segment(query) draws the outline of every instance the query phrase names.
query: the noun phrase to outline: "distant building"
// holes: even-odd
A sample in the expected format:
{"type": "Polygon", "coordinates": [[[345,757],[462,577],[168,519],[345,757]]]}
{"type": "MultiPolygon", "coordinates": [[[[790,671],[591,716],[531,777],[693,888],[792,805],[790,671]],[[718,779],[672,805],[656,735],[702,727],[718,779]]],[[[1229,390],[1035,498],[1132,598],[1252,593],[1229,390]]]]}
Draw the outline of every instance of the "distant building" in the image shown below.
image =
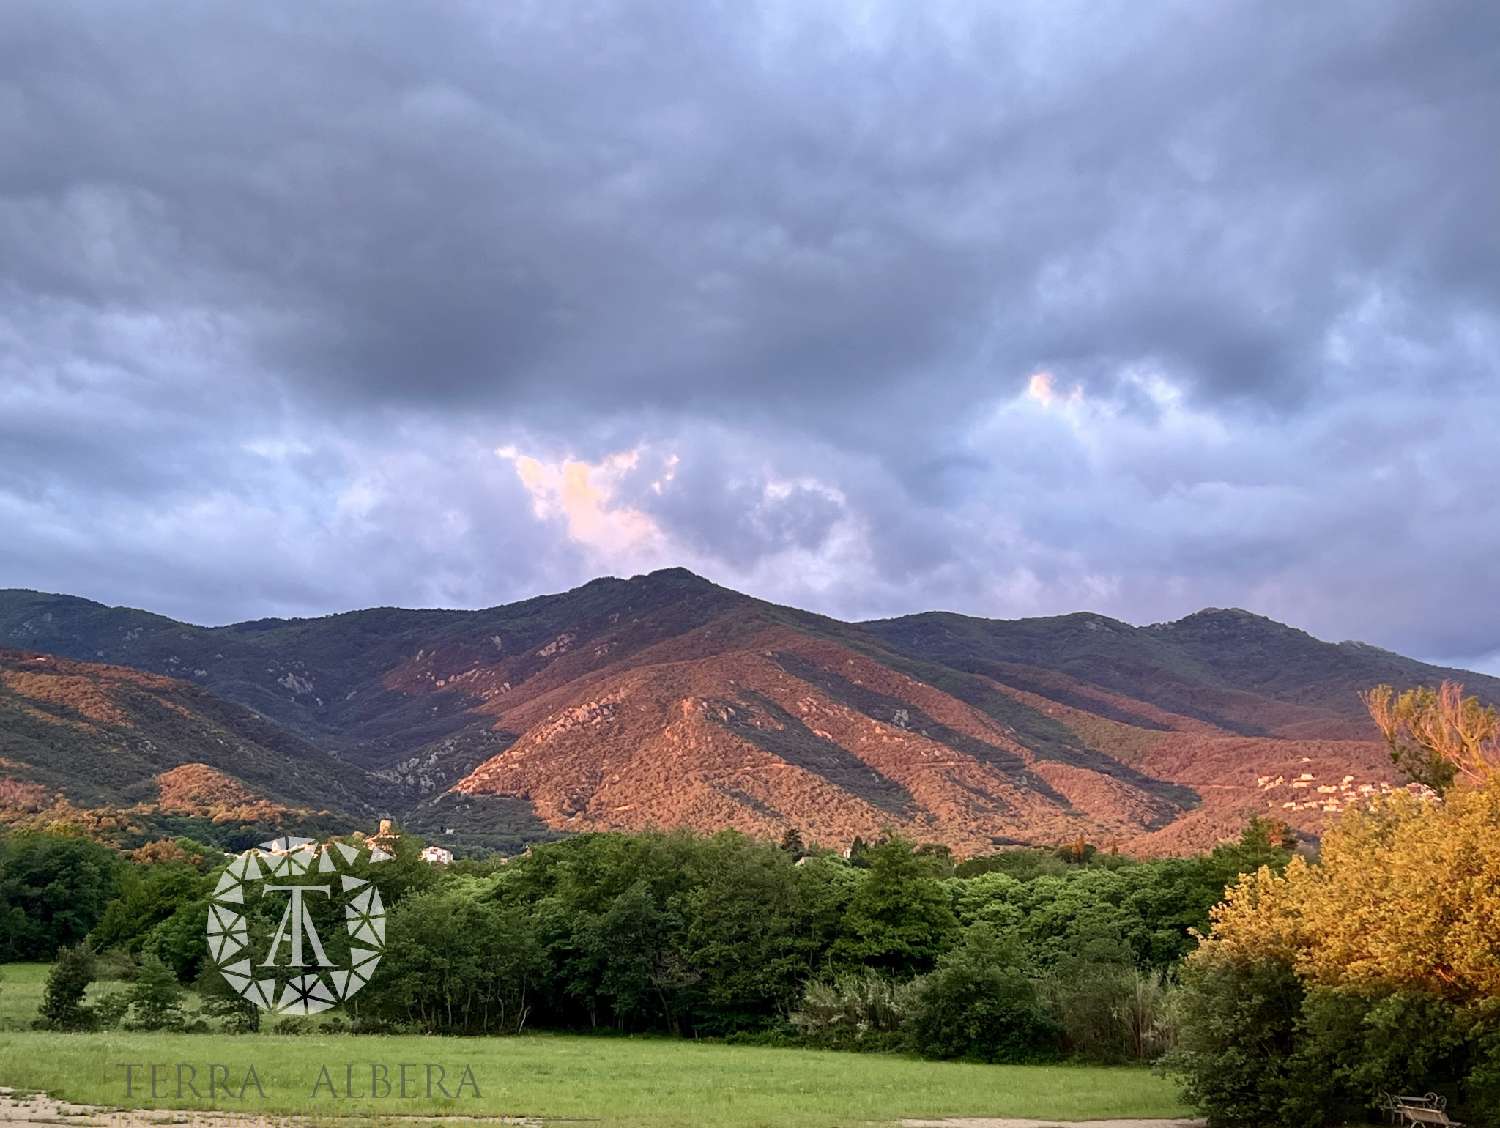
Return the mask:
{"type": "Polygon", "coordinates": [[[431,865],[450,865],[455,858],[451,850],[435,845],[429,845],[422,850],[419,855],[421,860],[431,865]]]}
{"type": "Polygon", "coordinates": [[[394,854],[400,837],[394,828],[393,820],[383,817],[379,822],[379,827],[377,833],[368,837],[367,841],[370,846],[381,850],[389,854],[394,854]]]}

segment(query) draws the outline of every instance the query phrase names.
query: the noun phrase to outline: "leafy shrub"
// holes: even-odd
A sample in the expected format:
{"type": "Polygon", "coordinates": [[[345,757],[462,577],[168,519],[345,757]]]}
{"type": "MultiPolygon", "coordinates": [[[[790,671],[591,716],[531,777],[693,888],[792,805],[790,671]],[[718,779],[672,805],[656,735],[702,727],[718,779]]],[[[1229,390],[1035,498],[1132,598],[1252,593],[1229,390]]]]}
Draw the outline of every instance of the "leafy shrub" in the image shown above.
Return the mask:
{"type": "Polygon", "coordinates": [[[845,973],[831,980],[816,980],[808,984],[799,1010],[792,1015],[791,1021],[808,1044],[825,1048],[852,1050],[886,1050],[900,1048],[906,1039],[903,1027],[910,1015],[912,989],[873,972],[845,973]]]}
{"type": "Polygon", "coordinates": [[[1399,991],[1384,994],[1340,987],[1312,987],[1305,996],[1297,1026],[1295,1046],[1288,1063],[1289,1086],[1279,1122],[1286,1125],[1315,1125],[1372,1118],[1382,1093],[1435,1091],[1460,1099],[1475,1055],[1475,1036],[1481,1031],[1475,1011],[1423,992],[1399,991]]]}
{"type": "Polygon", "coordinates": [[[1216,1125],[1255,1125],[1259,1128],[1304,1128],[1371,1120],[1381,1093],[1438,1091],[1463,1106],[1476,1123],[1492,1117],[1500,1091],[1496,1034],[1488,1009],[1461,1005],[1428,993],[1317,986],[1306,988],[1282,961],[1268,960],[1252,963],[1220,957],[1193,961],[1184,972],[1178,1048],[1168,1057],[1169,1068],[1183,1078],[1187,1097],[1216,1125]]]}
{"type": "Polygon", "coordinates": [[[1165,972],[1144,971],[1125,961],[1074,961],[1054,971],[1045,982],[1044,993],[1050,1012],[1060,1028],[1064,1050],[1081,1058],[1098,1063],[1152,1062],[1172,1047],[1173,1031],[1168,1005],[1169,991],[1165,972]]]}
{"type": "MultiPolygon", "coordinates": [[[[138,969],[137,960],[128,950],[120,947],[114,947],[96,952],[96,977],[101,980],[122,981],[129,982],[135,979],[138,969]]],[[[94,938],[91,934],[90,943],[95,944],[94,938]]]]}
{"type": "Polygon", "coordinates": [[[128,992],[117,990],[103,995],[92,1006],[95,1023],[100,1029],[114,1029],[121,1025],[130,1007],[130,998],[128,992]]]}
{"type": "Polygon", "coordinates": [[[232,989],[217,968],[210,964],[201,971],[195,985],[199,1000],[200,1013],[207,1017],[218,1020],[224,1033],[238,1034],[259,1032],[261,1024],[261,1012],[255,1005],[232,989]]]}
{"type": "Polygon", "coordinates": [[[87,1029],[94,1024],[94,1014],[83,1003],[88,988],[95,977],[95,956],[88,944],[80,943],[60,950],[46,981],[38,1024],[48,1029],[61,1030],[87,1029]]]}
{"type": "Polygon", "coordinates": [[[1221,958],[1194,959],[1185,967],[1176,1015],[1177,1045],[1167,1059],[1168,1069],[1182,1080],[1185,1098],[1215,1125],[1258,1127],[1278,1125],[1288,1090],[1288,1068],[1304,994],[1303,986],[1288,964],[1272,959],[1250,962],[1221,958]]]}
{"type": "Polygon", "coordinates": [[[141,1030],[181,1029],[184,1021],[181,1005],[182,990],[172,969],[154,954],[147,953],[141,960],[136,980],[128,992],[131,1009],[135,1023],[141,1030]]]}
{"type": "Polygon", "coordinates": [[[743,1045],[778,1048],[794,1048],[807,1044],[795,1025],[789,1021],[763,1030],[741,1030],[730,1033],[717,1040],[727,1045],[743,1045]]]}
{"type": "Polygon", "coordinates": [[[1467,1113],[1474,1122],[1487,1124],[1500,1123],[1500,1012],[1500,1007],[1491,1005],[1483,1008],[1477,1018],[1473,1060],[1466,1080],[1465,1091],[1467,1113]]]}
{"type": "Polygon", "coordinates": [[[1026,960],[1015,942],[1002,940],[993,930],[982,925],[969,928],[960,947],[941,958],[936,969],[913,985],[913,1005],[909,1028],[912,1047],[925,1056],[937,1058],[967,1058],[993,1062],[1028,1062],[1055,1056],[1059,1047],[1059,1031],[1044,1006],[1026,960]]]}

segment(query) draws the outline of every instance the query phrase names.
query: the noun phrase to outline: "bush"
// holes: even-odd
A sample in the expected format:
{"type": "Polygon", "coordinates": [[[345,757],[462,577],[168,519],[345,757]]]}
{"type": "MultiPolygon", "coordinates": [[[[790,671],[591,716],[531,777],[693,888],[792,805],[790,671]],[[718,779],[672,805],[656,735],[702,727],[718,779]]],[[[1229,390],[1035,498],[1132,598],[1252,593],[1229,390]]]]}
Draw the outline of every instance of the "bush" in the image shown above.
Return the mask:
{"type": "Polygon", "coordinates": [[[1475,1123],[1500,1123],[1500,1016],[1493,1005],[1484,1009],[1479,1016],[1474,1044],[1474,1058],[1465,1084],[1466,1112],[1475,1123]]]}
{"type": "Polygon", "coordinates": [[[184,1019],[181,1007],[182,990],[172,969],[154,954],[148,953],[141,958],[136,980],[128,992],[135,1025],[145,1030],[181,1029],[184,1019]]]}
{"type": "Polygon", "coordinates": [[[1314,1128],[1321,1125],[1370,1120],[1382,1093],[1437,1091],[1462,1104],[1476,1122],[1486,1119],[1499,1092],[1491,1088],[1495,1059],[1489,1058],[1493,1024],[1485,1009],[1459,1005],[1427,993],[1406,991],[1375,992],[1328,985],[1305,988],[1282,961],[1250,963],[1220,958],[1190,962],[1183,979],[1178,1047],[1168,1058],[1169,1068],[1184,1079],[1186,1097],[1216,1125],[1255,1125],[1259,1128],[1314,1128]]]}
{"type": "Polygon", "coordinates": [[[116,990],[104,995],[93,1004],[92,1009],[96,1027],[103,1029],[112,1029],[118,1027],[123,1021],[130,1006],[130,998],[128,992],[116,990]]]}
{"type": "Polygon", "coordinates": [[[1044,991],[1050,1011],[1061,1030],[1063,1047],[1070,1053],[1095,1063],[1153,1062],[1171,1047],[1173,1030],[1168,1008],[1169,993],[1165,973],[1141,970],[1127,962],[1076,961],[1056,970],[1046,981],[1044,991]]]}
{"type": "Polygon", "coordinates": [[[1287,1075],[1304,994],[1303,986],[1287,963],[1269,959],[1251,963],[1222,958],[1200,958],[1187,963],[1176,1010],[1177,1046],[1167,1058],[1167,1069],[1182,1080],[1185,1099],[1215,1124],[1261,1128],[1282,1123],[1280,1116],[1288,1092],[1287,1075]]]}
{"type": "Polygon", "coordinates": [[[909,1030],[912,1047],[925,1056],[937,1058],[966,1058],[992,1062],[1027,1062],[1053,1057],[1059,1049],[1059,1030],[1046,1011],[1021,949],[1013,942],[1004,941],[990,928],[980,925],[969,928],[960,947],[941,958],[936,969],[913,985],[914,1002],[909,1030]]]}
{"type": "MultiPolygon", "coordinates": [[[[96,978],[103,980],[122,981],[129,982],[135,979],[138,969],[136,958],[127,950],[118,946],[96,952],[96,978]]],[[[91,935],[90,943],[95,945],[95,938],[91,935]]]]}
{"type": "Polygon", "coordinates": [[[907,1039],[904,1029],[911,1007],[911,988],[871,972],[841,974],[833,980],[816,980],[808,984],[799,1010],[791,1016],[792,1023],[808,1044],[824,1048],[851,1050],[888,1050],[901,1048],[907,1039]]]}
{"type": "Polygon", "coordinates": [[[56,961],[49,973],[44,990],[43,1002],[40,1009],[39,1025],[53,1030],[71,1030],[86,1029],[93,1025],[94,1015],[82,1002],[95,975],[94,952],[85,944],[81,943],[60,950],[56,961]]]}
{"type": "Polygon", "coordinates": [[[199,998],[200,1012],[207,1017],[219,1020],[223,1031],[232,1034],[255,1033],[261,1028],[261,1012],[255,1005],[232,989],[217,968],[210,963],[200,973],[195,985],[199,998]]]}

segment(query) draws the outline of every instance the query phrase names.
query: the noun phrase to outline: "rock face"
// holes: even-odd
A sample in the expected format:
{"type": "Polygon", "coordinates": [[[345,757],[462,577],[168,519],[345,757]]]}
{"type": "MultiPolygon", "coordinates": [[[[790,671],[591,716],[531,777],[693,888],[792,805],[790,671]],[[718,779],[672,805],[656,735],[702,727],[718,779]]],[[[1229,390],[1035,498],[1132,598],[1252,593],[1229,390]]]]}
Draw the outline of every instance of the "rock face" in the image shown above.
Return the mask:
{"type": "MultiPolygon", "coordinates": [[[[1359,643],[1330,644],[1242,610],[1207,610],[1173,623],[1138,628],[1091,613],[1005,622],[936,613],[854,625],[754,600],[677,569],[627,580],[601,579],[569,592],[475,612],[375,609],[310,620],[267,620],[210,629],[63,596],[0,591],[0,643],[109,664],[58,703],[59,687],[12,660],[0,696],[0,788],[70,790],[66,773],[6,752],[6,725],[41,710],[54,727],[85,724],[126,732],[141,722],[104,685],[113,677],[157,678],[148,691],[176,700],[250,706],[267,738],[307,774],[333,770],[348,792],[332,811],[373,803],[420,827],[460,825],[465,842],[518,841],[552,832],[647,827],[735,828],[776,838],[793,827],[808,841],[834,846],[895,831],[971,854],[1009,843],[1086,839],[1144,853],[1209,847],[1253,814],[1272,814],[1311,834],[1348,801],[1398,783],[1355,694],[1379,681],[1405,686],[1456,676],[1481,696],[1500,702],[1500,681],[1433,668],[1359,643]]],[[[246,780],[218,760],[186,750],[137,774],[144,782],[179,764],[204,764],[246,780]]],[[[307,801],[307,794],[246,779],[257,797],[307,801]]]]}

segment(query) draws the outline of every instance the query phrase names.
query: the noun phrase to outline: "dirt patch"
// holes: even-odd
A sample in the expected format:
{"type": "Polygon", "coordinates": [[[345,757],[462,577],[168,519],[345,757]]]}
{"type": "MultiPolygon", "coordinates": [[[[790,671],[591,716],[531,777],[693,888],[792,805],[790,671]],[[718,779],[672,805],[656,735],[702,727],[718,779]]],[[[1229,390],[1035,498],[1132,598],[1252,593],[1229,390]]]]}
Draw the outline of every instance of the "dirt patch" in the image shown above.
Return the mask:
{"type": "Polygon", "coordinates": [[[155,1128],[168,1125],[189,1128],[309,1128],[320,1125],[424,1124],[493,1124],[516,1125],[525,1128],[542,1128],[543,1121],[533,1118],[501,1117],[468,1117],[460,1115],[420,1116],[385,1115],[377,1116],[271,1116],[223,1111],[203,1111],[172,1109],[126,1109],[74,1104],[41,1094],[21,1094],[12,1089],[0,1088],[0,1128],[27,1128],[34,1125],[64,1125],[82,1128],[155,1128]]]}
{"type": "Polygon", "coordinates": [[[949,1118],[936,1120],[908,1119],[902,1121],[902,1128],[1205,1128],[1206,1121],[1193,1119],[1116,1119],[1076,1121],[1012,1118],[949,1118]]]}
{"type": "MultiPolygon", "coordinates": [[[[25,1094],[0,1086],[0,1128],[23,1128],[64,1125],[76,1128],[159,1128],[176,1125],[185,1128],[312,1128],[316,1125],[362,1126],[380,1124],[402,1125],[499,1124],[533,1128],[570,1123],[566,1120],[508,1117],[466,1117],[461,1115],[301,1116],[270,1116],[224,1111],[203,1111],[172,1109],[127,1109],[75,1104],[40,1094],[25,1094]]],[[[1006,1118],[951,1118],[930,1120],[910,1119],[901,1121],[902,1128],[1206,1128],[1203,1120],[1173,1119],[1124,1119],[1077,1121],[1006,1118]]]]}

